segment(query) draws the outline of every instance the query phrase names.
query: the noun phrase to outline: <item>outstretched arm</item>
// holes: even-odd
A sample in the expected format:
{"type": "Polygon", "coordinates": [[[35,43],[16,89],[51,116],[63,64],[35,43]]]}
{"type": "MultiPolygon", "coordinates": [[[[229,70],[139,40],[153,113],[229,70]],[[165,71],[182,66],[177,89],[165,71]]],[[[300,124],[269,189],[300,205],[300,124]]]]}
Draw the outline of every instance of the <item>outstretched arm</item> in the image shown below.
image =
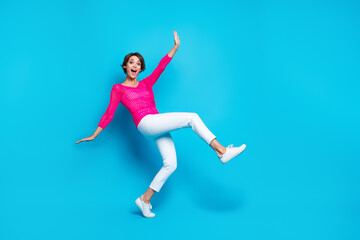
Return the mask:
{"type": "Polygon", "coordinates": [[[119,104],[120,100],[120,88],[119,84],[114,84],[116,85],[113,85],[110,96],[110,102],[107,109],[105,113],[102,117],[98,125],[100,127],[104,130],[107,126],[112,120],[115,112],[119,104]]]}
{"type": "Polygon", "coordinates": [[[172,58],[176,52],[180,45],[180,43],[179,36],[178,36],[176,31],[172,32],[174,33],[174,42],[175,42],[174,46],[170,51],[168,54],[168,56],[172,58]]]}
{"type": "Polygon", "coordinates": [[[112,120],[116,109],[119,104],[120,100],[119,87],[117,84],[115,84],[112,89],[110,98],[110,102],[108,107],[105,113],[102,117],[100,121],[96,130],[92,136],[82,139],[76,142],[77,143],[79,143],[83,141],[90,141],[95,139],[103,129],[107,128],[106,127],[112,120]]]}

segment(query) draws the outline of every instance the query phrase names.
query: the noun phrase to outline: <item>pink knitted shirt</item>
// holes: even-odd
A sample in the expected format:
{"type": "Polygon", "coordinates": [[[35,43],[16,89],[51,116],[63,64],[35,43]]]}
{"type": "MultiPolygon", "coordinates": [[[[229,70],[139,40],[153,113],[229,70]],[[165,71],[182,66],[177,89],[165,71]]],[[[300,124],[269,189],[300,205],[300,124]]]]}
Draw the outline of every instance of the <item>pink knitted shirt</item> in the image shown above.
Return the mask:
{"type": "Polygon", "coordinates": [[[121,84],[116,84],[112,87],[109,106],[99,122],[98,126],[105,129],[108,124],[112,121],[115,111],[120,101],[128,110],[129,110],[137,127],[139,123],[142,118],[149,114],[159,114],[156,108],[155,104],[154,95],[152,89],[153,86],[160,76],[169,62],[171,61],[172,57],[170,57],[166,54],[152,73],[152,74],[140,81],[137,87],[133,87],[125,86],[121,84]]]}

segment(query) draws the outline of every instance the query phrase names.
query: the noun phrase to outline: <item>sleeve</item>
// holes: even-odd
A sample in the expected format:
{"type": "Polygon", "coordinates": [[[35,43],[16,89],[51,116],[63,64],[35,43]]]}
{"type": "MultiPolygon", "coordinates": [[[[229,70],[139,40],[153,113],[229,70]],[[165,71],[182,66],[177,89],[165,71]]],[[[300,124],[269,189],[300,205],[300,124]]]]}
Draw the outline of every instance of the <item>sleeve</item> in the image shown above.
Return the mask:
{"type": "Polygon", "coordinates": [[[167,53],[161,60],[157,67],[155,69],[152,73],[152,74],[147,77],[146,78],[142,80],[147,86],[151,88],[153,86],[160,76],[165,69],[168,64],[172,59],[172,57],[169,57],[167,53]]]}
{"type": "Polygon", "coordinates": [[[102,117],[98,125],[100,127],[104,129],[105,129],[108,124],[112,121],[114,114],[119,104],[121,97],[119,89],[120,88],[116,83],[112,88],[111,92],[110,101],[109,105],[105,113],[102,117]]]}

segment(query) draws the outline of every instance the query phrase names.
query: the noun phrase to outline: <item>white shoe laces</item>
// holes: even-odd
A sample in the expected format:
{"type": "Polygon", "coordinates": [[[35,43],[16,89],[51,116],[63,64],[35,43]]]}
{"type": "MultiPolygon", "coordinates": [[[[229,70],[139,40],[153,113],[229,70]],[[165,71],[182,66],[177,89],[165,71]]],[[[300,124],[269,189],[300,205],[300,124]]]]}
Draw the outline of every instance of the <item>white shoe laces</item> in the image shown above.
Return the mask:
{"type": "MultiPolygon", "coordinates": [[[[152,209],[152,206],[150,202],[149,203],[149,208],[152,209]]],[[[140,199],[145,205],[145,201],[144,203],[141,196],[140,199]]]]}

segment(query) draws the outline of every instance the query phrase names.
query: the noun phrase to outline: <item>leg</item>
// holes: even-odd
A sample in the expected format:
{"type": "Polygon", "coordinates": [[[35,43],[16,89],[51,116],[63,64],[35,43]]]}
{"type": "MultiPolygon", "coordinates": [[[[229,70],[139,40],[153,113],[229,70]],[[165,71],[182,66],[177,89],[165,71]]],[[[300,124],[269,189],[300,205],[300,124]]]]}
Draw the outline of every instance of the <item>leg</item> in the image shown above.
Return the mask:
{"type": "Polygon", "coordinates": [[[226,150],[226,148],[219,143],[216,138],[215,139],[211,141],[210,145],[217,154],[219,158],[221,156],[224,154],[225,154],[226,150]]]}
{"type": "Polygon", "coordinates": [[[146,116],[139,124],[137,129],[146,136],[154,136],[166,133],[175,130],[183,128],[187,128],[191,127],[196,134],[203,139],[206,143],[210,145],[217,154],[219,156],[223,155],[227,149],[220,144],[217,140],[215,135],[209,130],[200,118],[197,113],[177,112],[172,113],[166,113],[150,115],[146,116]]]}
{"type": "Polygon", "coordinates": [[[153,196],[155,192],[152,188],[149,187],[146,192],[142,195],[142,198],[144,203],[149,204],[151,199],[153,196]]]}
{"type": "Polygon", "coordinates": [[[177,160],[175,148],[173,140],[169,132],[156,138],[155,141],[157,145],[161,155],[163,159],[163,166],[157,174],[150,185],[148,189],[143,195],[143,200],[145,203],[149,203],[151,199],[155,192],[159,192],[165,182],[168,178],[175,170],[177,166],[177,160]]]}
{"type": "Polygon", "coordinates": [[[171,113],[166,113],[150,115],[146,116],[139,124],[138,127],[139,131],[148,136],[156,136],[161,135],[165,133],[179,129],[186,128],[192,128],[194,132],[208,144],[210,145],[211,141],[215,139],[216,137],[206,126],[200,118],[197,113],[177,112],[171,113]]]}

